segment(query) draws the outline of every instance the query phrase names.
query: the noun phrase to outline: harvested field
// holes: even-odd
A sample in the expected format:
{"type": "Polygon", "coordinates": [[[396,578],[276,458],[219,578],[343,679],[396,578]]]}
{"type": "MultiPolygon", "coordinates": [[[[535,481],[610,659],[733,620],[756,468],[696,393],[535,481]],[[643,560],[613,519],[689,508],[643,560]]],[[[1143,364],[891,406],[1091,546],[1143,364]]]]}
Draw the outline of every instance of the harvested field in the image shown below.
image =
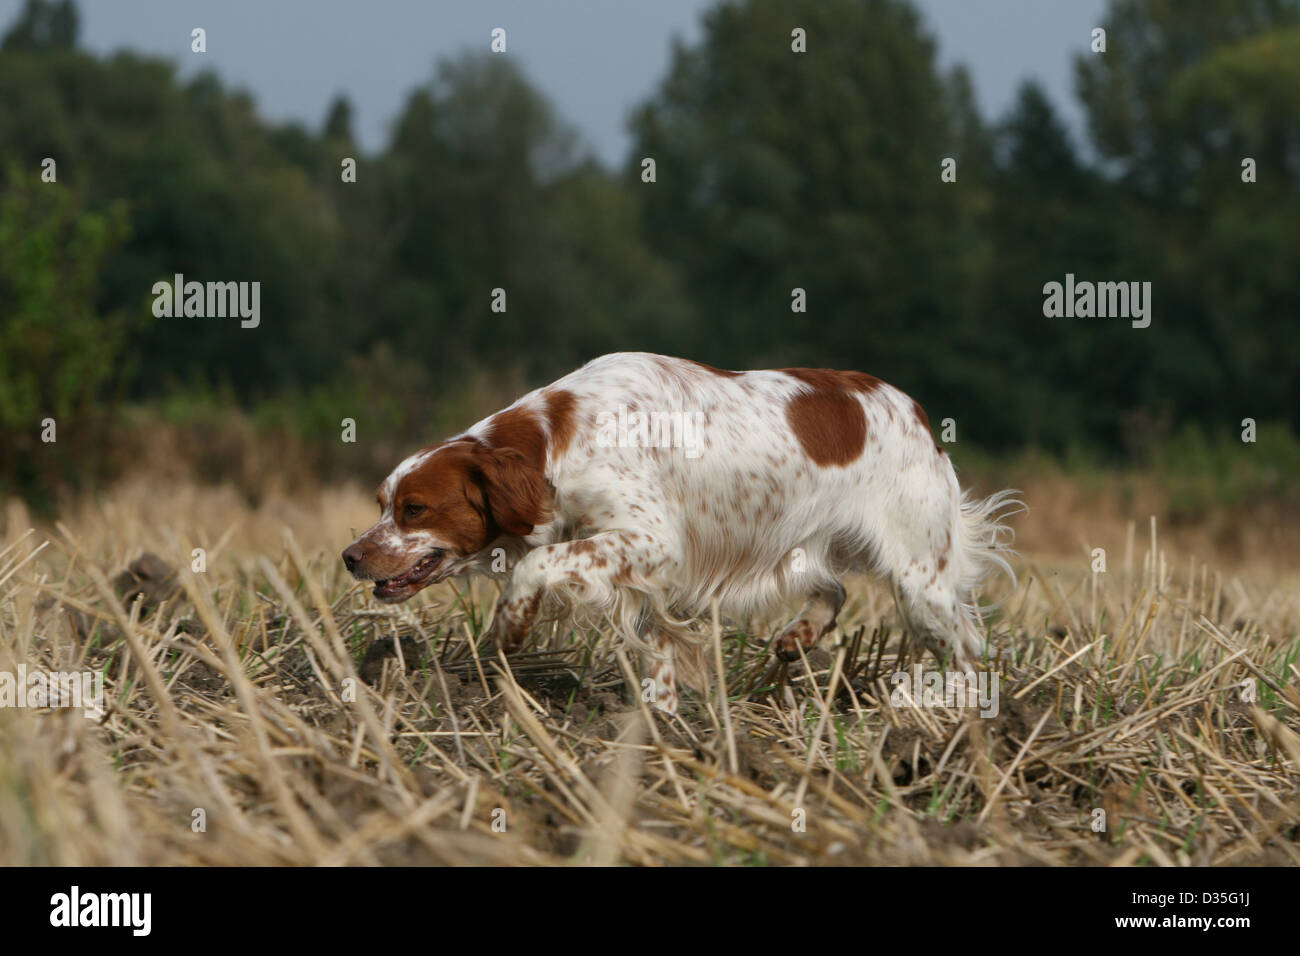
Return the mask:
{"type": "Polygon", "coordinates": [[[496,592],[491,581],[441,583],[399,607],[380,605],[346,575],[336,554],[370,515],[365,495],[351,488],[263,501],[254,510],[231,492],[186,485],[166,493],[131,483],[42,529],[11,503],[0,540],[0,673],[92,671],[103,676],[104,709],[96,718],[70,708],[0,706],[0,859],[9,864],[339,864],[860,865],[864,864],[1201,865],[1300,863],[1300,589],[1295,573],[1164,551],[1157,529],[1144,521],[1110,547],[1106,572],[1094,572],[1095,557],[1019,556],[1019,583],[986,596],[1003,602],[991,621],[997,714],[910,699],[890,675],[938,665],[910,652],[885,588],[855,579],[838,629],[803,662],[776,666],[765,644],[783,620],[701,623],[717,671],[710,694],[686,694],[679,719],[656,713],[635,694],[640,669],[603,630],[548,627],[506,665],[477,641],[496,592]],[[190,570],[201,547],[205,570],[190,570]]]}

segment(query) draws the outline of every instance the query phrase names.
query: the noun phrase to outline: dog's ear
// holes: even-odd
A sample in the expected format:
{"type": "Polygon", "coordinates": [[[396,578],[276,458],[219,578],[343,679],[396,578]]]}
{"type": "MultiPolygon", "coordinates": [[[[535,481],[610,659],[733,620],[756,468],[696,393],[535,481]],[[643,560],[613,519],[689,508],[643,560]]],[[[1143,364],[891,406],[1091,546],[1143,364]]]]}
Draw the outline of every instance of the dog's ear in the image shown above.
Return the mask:
{"type": "Polygon", "coordinates": [[[551,517],[552,493],[549,485],[541,471],[529,463],[521,452],[512,448],[499,449],[481,449],[478,456],[487,509],[494,523],[504,532],[521,537],[532,533],[535,526],[546,523],[551,517]]]}

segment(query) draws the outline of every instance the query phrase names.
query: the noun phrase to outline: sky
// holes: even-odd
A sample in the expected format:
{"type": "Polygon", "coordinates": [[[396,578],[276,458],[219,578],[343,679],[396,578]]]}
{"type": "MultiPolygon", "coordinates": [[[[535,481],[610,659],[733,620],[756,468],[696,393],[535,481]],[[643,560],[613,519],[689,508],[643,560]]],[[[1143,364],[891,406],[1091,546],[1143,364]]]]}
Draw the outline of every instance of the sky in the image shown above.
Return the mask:
{"type": "MultiPolygon", "coordinates": [[[[258,0],[81,0],[81,45],[99,54],[129,49],[175,60],[184,76],[213,68],[227,85],[249,89],[264,115],[274,120],[298,120],[318,129],[335,94],[345,93],[354,106],[354,131],[366,151],[379,151],[410,89],[432,78],[436,60],[474,49],[487,49],[495,26],[507,30],[508,52],[581,135],[588,147],[608,165],[622,164],[630,142],[625,123],[631,108],[652,93],[668,69],[673,37],[692,43],[700,37],[700,16],[715,0],[258,0]],[[190,31],[196,26],[207,30],[207,54],[190,52],[190,31]]],[[[970,71],[984,117],[997,118],[1011,106],[1018,84],[1031,76],[1041,81],[1072,131],[1080,135],[1084,121],[1074,95],[1073,56],[1088,50],[1091,29],[1099,24],[1106,0],[914,0],[937,44],[941,67],[964,63],[970,71]]],[[[20,0],[0,0],[0,24],[7,28],[24,3],[20,0]]]]}

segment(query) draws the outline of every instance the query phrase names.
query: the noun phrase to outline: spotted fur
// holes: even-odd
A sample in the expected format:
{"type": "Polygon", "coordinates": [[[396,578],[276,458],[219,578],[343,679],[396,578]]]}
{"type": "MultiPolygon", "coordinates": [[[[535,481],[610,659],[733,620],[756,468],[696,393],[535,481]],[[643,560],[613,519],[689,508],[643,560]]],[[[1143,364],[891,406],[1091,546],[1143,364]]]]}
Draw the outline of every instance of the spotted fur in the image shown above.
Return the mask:
{"type": "Polygon", "coordinates": [[[791,660],[832,630],[845,596],[838,579],[849,570],[873,570],[890,581],[909,630],[936,652],[977,659],[985,643],[970,593],[993,567],[1006,570],[1003,513],[1014,501],[1007,491],[979,501],[963,494],[950,461],[934,441],[923,408],[900,391],[863,373],[800,369],[733,372],[644,352],[602,356],[454,437],[403,460],[378,490],[382,518],[343,553],[353,575],[376,582],[376,597],[396,602],[451,574],[490,570],[494,555],[508,557],[509,580],[493,613],[492,634],[504,651],[521,648],[538,620],[553,614],[610,619],[626,641],[642,651],[657,705],[676,710],[679,679],[700,689],[708,682],[694,623],[716,597],[724,614],[744,618],[798,593],[808,598],[803,610],[774,638],[774,653],[791,660]],[[661,428],[635,429],[637,414],[657,415],[661,428]],[[667,421],[696,422],[695,442],[686,426],[670,434],[667,421]]]}

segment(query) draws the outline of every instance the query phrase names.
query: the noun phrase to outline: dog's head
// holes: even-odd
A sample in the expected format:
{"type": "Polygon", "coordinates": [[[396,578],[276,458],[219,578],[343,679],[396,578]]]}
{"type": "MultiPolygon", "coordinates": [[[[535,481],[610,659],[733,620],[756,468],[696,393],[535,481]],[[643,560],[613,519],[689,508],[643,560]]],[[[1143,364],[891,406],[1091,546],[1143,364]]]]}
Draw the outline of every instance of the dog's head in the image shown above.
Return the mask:
{"type": "Polygon", "coordinates": [[[425,587],[469,567],[490,544],[504,535],[524,537],[549,518],[549,491],[540,467],[528,461],[520,451],[510,448],[491,448],[475,439],[460,439],[427,448],[403,461],[383,483],[376,496],[381,510],[381,519],[343,552],[342,558],[349,572],[357,579],[375,581],[374,597],[391,604],[404,601],[425,587]]]}

